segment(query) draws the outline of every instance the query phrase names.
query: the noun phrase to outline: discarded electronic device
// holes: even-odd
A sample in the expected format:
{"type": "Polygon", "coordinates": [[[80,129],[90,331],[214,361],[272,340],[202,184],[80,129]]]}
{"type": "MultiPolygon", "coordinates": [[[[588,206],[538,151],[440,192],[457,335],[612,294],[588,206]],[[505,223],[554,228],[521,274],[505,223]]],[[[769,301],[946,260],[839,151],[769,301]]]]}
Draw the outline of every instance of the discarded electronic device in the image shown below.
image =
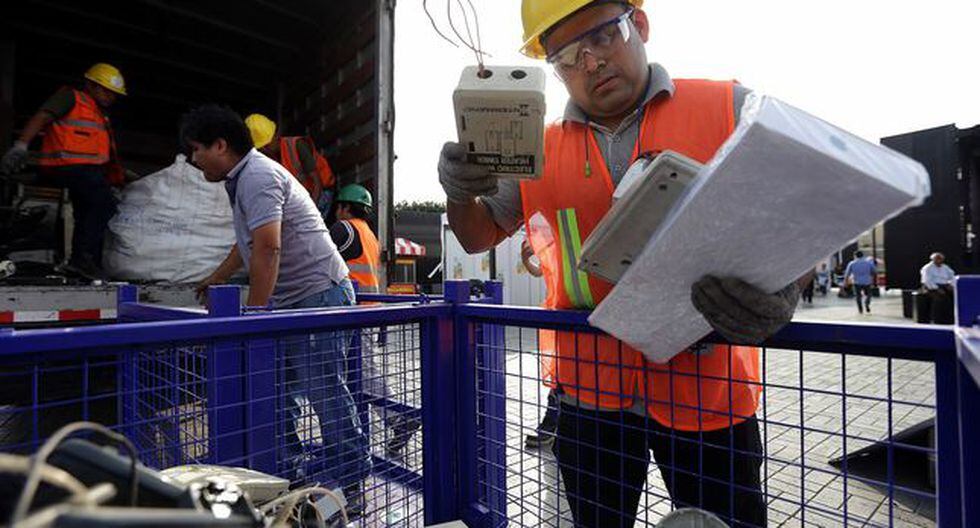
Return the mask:
{"type": "Polygon", "coordinates": [[[659,226],[701,168],[701,163],[672,151],[665,151],[652,160],[638,161],[637,170],[631,169],[619,184],[614,195],[615,202],[584,243],[579,265],[580,269],[614,283],[623,275],[654,234],[659,226]]]}
{"type": "Polygon", "coordinates": [[[288,480],[245,468],[211,465],[193,464],[173,467],[163,470],[159,473],[167,480],[186,486],[193,484],[207,485],[210,481],[215,480],[235,485],[244,491],[248,493],[253,502],[260,504],[270,501],[288,490],[290,484],[288,480]]]}
{"type": "Polygon", "coordinates": [[[921,164],[901,154],[855,136],[805,112],[771,97],[753,95],[747,98],[737,129],[695,178],[609,294],[590,315],[589,322],[642,352],[649,361],[665,362],[711,332],[711,327],[691,303],[691,285],[703,276],[737,277],[767,292],[776,292],[812,269],[815,263],[852,241],[874,225],[924,201],[930,194],[929,175],[921,164]]]}
{"type": "Polygon", "coordinates": [[[541,68],[508,66],[465,67],[453,96],[459,142],[468,148],[468,162],[489,167],[492,174],[498,177],[536,179],[542,175],[545,107],[545,74],[541,68]]]}

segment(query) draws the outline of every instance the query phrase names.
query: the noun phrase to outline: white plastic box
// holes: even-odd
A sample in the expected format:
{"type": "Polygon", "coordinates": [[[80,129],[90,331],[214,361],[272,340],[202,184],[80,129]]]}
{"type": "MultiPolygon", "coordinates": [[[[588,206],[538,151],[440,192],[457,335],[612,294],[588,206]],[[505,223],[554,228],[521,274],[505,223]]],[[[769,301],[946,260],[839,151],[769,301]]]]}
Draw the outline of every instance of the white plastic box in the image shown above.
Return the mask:
{"type": "Polygon", "coordinates": [[[536,179],[542,175],[545,102],[545,74],[541,68],[510,66],[486,66],[481,74],[477,65],[464,68],[453,97],[459,143],[466,145],[469,162],[490,167],[491,174],[504,178],[536,179]]]}

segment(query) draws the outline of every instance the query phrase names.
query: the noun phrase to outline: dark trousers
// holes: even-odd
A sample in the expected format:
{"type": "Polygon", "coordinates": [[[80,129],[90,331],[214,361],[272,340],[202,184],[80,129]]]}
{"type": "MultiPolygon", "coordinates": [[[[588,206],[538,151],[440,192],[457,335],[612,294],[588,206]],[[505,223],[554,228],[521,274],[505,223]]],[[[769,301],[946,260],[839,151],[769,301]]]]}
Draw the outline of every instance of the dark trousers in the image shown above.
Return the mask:
{"type": "Polygon", "coordinates": [[[78,261],[86,256],[91,258],[96,265],[101,265],[102,252],[105,230],[109,221],[116,212],[116,202],[106,178],[106,167],[102,165],[76,165],[72,166],[45,168],[44,175],[52,184],[68,189],[73,211],[74,229],[73,233],[71,261],[78,261]]]}
{"type": "Polygon", "coordinates": [[[766,527],[766,506],[761,490],[760,470],[763,453],[758,424],[755,417],[727,429],[702,433],[671,430],[648,418],[627,412],[593,411],[562,403],[559,414],[557,439],[552,449],[558,461],[571,512],[577,527],[630,527],[634,525],[637,509],[646,480],[651,450],[675,507],[698,507],[712,512],[733,527],[766,527]]]}
{"type": "Polygon", "coordinates": [[[861,285],[855,284],[853,285],[856,301],[858,306],[859,312],[863,313],[864,310],[870,310],[871,296],[871,291],[872,285],[861,285]],[[862,303],[862,297],[864,297],[863,306],[862,303]]]}
{"type": "Polygon", "coordinates": [[[813,300],[814,286],[814,281],[811,279],[803,289],[801,293],[801,297],[806,303],[812,304],[813,300]]]}

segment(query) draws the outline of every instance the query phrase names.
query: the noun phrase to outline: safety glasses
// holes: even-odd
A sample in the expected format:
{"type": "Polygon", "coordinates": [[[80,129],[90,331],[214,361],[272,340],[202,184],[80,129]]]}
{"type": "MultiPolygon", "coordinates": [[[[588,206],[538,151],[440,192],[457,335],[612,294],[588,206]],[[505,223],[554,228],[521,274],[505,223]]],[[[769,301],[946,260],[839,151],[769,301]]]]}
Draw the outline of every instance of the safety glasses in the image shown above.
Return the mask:
{"type": "Polygon", "coordinates": [[[598,58],[604,58],[609,56],[617,46],[628,41],[630,37],[630,19],[635,11],[631,8],[620,16],[603,23],[576,37],[557,51],[546,58],[547,62],[553,66],[560,76],[584,69],[584,62],[585,53],[589,53],[598,58]]]}

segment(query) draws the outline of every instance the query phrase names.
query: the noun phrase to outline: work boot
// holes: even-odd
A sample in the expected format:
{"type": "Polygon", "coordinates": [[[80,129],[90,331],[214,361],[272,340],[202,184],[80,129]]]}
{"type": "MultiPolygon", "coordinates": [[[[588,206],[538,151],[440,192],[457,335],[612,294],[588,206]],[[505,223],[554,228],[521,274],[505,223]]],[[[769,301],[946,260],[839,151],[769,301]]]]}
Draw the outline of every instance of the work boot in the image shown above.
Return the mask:
{"type": "Polygon", "coordinates": [[[387,456],[391,459],[400,459],[405,455],[404,450],[415,432],[421,428],[421,421],[416,418],[408,418],[399,416],[392,420],[393,424],[390,427],[390,436],[385,447],[387,456]]]}
{"type": "Polygon", "coordinates": [[[557,428],[557,410],[553,407],[549,407],[541,422],[533,434],[528,434],[525,439],[525,448],[530,449],[538,449],[551,446],[554,442],[557,428]]]}
{"type": "Polygon", "coordinates": [[[69,262],[62,266],[62,271],[68,274],[78,276],[90,280],[105,280],[106,277],[104,271],[98,266],[90,255],[86,254],[73,255],[69,262]]]}
{"type": "Polygon", "coordinates": [[[345,486],[342,489],[346,503],[345,509],[349,520],[359,519],[365,515],[367,511],[367,499],[365,491],[365,483],[363,481],[345,486]]]}

